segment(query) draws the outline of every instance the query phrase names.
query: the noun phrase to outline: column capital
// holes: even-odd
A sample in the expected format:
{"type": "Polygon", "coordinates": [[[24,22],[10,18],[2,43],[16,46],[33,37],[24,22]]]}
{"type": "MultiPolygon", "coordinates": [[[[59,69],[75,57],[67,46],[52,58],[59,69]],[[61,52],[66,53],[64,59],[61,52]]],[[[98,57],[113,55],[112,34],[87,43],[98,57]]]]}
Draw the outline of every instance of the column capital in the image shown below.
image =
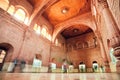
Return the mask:
{"type": "Polygon", "coordinates": [[[103,8],[108,8],[109,7],[107,1],[108,0],[98,0],[98,4],[103,8]]]}

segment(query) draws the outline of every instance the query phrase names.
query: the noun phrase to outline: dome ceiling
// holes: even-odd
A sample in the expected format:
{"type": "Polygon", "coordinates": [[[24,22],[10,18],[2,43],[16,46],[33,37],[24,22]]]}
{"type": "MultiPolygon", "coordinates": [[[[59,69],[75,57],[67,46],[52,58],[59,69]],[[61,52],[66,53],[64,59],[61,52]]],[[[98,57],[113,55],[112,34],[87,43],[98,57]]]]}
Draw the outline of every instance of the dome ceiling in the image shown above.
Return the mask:
{"type": "Polygon", "coordinates": [[[63,31],[61,34],[67,39],[69,38],[78,36],[84,34],[91,32],[93,31],[88,27],[84,25],[74,25],[72,26],[71,26],[63,31]]]}

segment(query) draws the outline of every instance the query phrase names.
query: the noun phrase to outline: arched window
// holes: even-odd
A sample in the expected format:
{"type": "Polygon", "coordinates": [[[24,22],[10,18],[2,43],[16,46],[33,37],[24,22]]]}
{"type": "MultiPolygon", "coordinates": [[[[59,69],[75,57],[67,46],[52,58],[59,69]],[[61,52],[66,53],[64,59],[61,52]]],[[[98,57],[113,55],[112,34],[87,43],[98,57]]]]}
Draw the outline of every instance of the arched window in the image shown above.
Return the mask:
{"type": "Polygon", "coordinates": [[[49,35],[48,31],[46,29],[46,37],[48,40],[49,35]]]}
{"type": "Polygon", "coordinates": [[[34,29],[36,32],[37,28],[37,24],[34,24],[33,30],[34,29]]]}
{"type": "Polygon", "coordinates": [[[9,1],[7,0],[0,0],[0,8],[1,8],[6,11],[9,6],[9,1]]]}
{"type": "Polygon", "coordinates": [[[45,38],[46,34],[46,28],[44,27],[42,27],[41,33],[45,38]]]}
{"type": "Polygon", "coordinates": [[[26,14],[24,10],[23,9],[19,9],[15,12],[14,16],[18,19],[22,21],[24,21],[26,16],[26,14]]]}
{"type": "Polygon", "coordinates": [[[51,42],[51,35],[49,33],[48,38],[51,42]]]}
{"type": "Polygon", "coordinates": [[[12,4],[8,9],[7,12],[12,15],[14,14],[15,8],[12,4]]]}
{"type": "Polygon", "coordinates": [[[49,40],[51,41],[51,36],[49,32],[48,31],[47,29],[46,32],[46,36],[45,37],[49,40]]]}
{"type": "Polygon", "coordinates": [[[82,49],[83,48],[83,44],[82,43],[78,43],[77,45],[77,49],[82,49]]]}
{"type": "Polygon", "coordinates": [[[28,23],[29,20],[27,16],[24,22],[25,24],[29,24],[28,23]]]}
{"type": "Polygon", "coordinates": [[[40,34],[40,28],[42,27],[38,26],[36,32],[38,34],[40,34]]]}
{"type": "Polygon", "coordinates": [[[59,43],[57,38],[55,41],[55,45],[58,46],[58,42],[59,43]]]}
{"type": "Polygon", "coordinates": [[[40,34],[41,30],[41,27],[39,25],[35,24],[33,28],[37,34],[40,34]]]}

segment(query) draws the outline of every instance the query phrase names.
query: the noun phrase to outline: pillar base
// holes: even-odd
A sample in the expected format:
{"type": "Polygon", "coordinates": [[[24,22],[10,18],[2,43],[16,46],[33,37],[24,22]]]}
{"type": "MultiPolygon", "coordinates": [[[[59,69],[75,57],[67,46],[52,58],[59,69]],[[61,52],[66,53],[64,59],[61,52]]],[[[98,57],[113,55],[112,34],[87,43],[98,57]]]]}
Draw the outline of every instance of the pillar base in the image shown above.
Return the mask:
{"type": "Polygon", "coordinates": [[[118,60],[116,64],[116,72],[119,73],[120,73],[120,60],[118,60]]]}

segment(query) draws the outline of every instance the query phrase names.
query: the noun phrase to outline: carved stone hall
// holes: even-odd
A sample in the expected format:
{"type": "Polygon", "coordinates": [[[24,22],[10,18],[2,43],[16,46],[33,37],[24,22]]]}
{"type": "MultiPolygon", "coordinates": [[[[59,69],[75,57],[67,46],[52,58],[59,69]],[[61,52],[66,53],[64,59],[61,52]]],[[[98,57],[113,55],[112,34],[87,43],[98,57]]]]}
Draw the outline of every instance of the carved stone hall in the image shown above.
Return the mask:
{"type": "Polygon", "coordinates": [[[120,0],[0,0],[0,80],[120,80],[120,0]]]}

